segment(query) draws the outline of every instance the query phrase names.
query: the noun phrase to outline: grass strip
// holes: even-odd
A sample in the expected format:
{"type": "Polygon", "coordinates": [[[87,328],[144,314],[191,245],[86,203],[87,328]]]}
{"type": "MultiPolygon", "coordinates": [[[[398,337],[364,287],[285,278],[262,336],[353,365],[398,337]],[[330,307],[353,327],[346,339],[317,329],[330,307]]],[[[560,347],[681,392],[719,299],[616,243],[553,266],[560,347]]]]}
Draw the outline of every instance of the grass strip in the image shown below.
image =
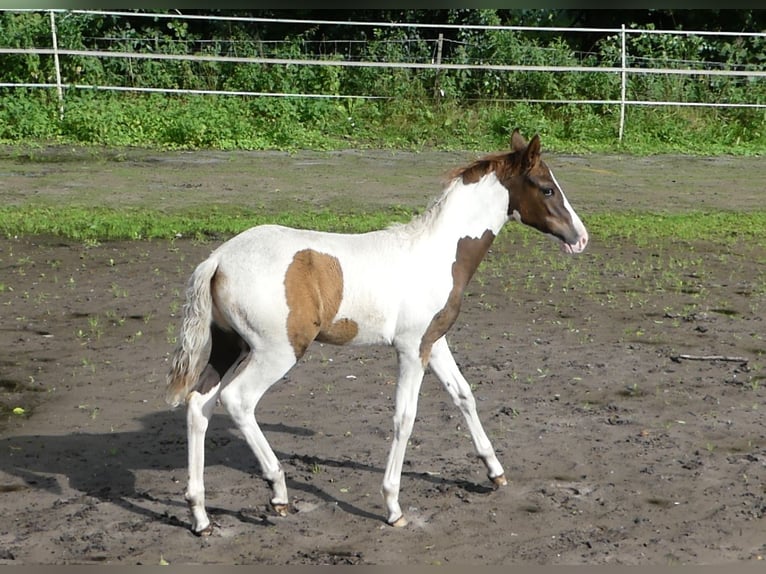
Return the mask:
{"type": "MultiPolygon", "coordinates": [[[[268,214],[253,211],[215,208],[197,212],[167,213],[141,209],[119,210],[104,208],[17,206],[0,207],[0,234],[7,237],[41,235],[51,235],[74,240],[95,241],[217,237],[230,236],[258,224],[273,223],[301,228],[340,232],[364,232],[382,228],[391,223],[407,221],[414,215],[414,211],[399,207],[381,211],[348,214],[325,211],[291,212],[268,214]]],[[[584,219],[592,237],[600,240],[629,239],[639,244],[645,241],[660,239],[676,239],[686,241],[716,240],[721,241],[763,237],[766,230],[766,211],[733,212],[696,212],[677,214],[634,212],[595,214],[584,219]]]]}

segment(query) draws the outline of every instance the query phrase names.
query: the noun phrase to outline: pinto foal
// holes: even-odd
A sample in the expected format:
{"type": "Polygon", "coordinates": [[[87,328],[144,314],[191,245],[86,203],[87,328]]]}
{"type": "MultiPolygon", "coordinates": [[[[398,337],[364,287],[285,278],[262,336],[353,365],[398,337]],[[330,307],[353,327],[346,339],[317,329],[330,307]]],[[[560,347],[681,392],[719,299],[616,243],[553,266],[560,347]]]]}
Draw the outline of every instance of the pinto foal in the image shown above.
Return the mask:
{"type": "Polygon", "coordinates": [[[248,442],[271,488],[271,505],[281,516],[287,513],[288,497],[283,469],[255,420],[255,407],[266,391],[289,371],[314,340],[340,345],[389,344],[397,351],[399,374],[395,398],[394,433],[382,485],[389,525],[403,526],[407,523],[398,500],[405,450],[415,420],[419,390],[426,366],[430,366],[466,419],[477,452],[487,469],[489,479],[498,486],[507,484],[502,467],[477,415],[475,400],[448,347],[445,334],[457,318],[464,289],[504,224],[511,218],[559,239],[563,252],[578,253],[585,249],[589,235],[547,165],[541,160],[539,135],[528,142],[515,130],[510,152],[492,154],[455,171],[441,196],[424,213],[403,224],[364,234],[337,234],[267,225],[254,227],[225,242],[194,270],[188,284],[181,332],[168,377],[166,400],[172,407],[186,402],[188,430],[188,483],[185,495],[192,514],[192,532],[203,536],[213,531],[204,503],[204,436],[215,405],[219,399],[248,442]]]}

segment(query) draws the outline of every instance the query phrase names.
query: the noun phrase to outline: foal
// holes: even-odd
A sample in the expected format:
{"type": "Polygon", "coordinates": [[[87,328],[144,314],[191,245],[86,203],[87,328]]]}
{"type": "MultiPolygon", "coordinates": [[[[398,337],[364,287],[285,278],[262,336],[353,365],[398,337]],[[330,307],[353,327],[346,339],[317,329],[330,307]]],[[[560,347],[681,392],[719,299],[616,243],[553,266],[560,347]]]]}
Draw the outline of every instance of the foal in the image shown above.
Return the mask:
{"type": "Polygon", "coordinates": [[[389,525],[403,526],[407,523],[398,501],[403,460],[415,418],[418,396],[425,368],[430,366],[466,419],[476,451],[484,463],[490,480],[498,486],[507,484],[502,467],[478,418],[475,400],[448,347],[445,335],[458,316],[463,291],[503,225],[511,218],[557,238],[567,254],[584,251],[589,235],[546,164],[540,159],[540,139],[536,134],[529,143],[515,130],[510,152],[492,154],[453,172],[445,190],[426,212],[407,223],[364,234],[337,234],[267,225],[254,227],[225,242],[194,270],[188,284],[181,332],[168,377],[166,401],[173,406],[186,402],[188,430],[188,483],[185,495],[192,514],[192,532],[205,536],[213,530],[204,505],[204,437],[215,403],[220,399],[254,453],[271,488],[271,505],[281,516],[287,513],[288,497],[283,469],[258,425],[253,411],[264,393],[287,373],[314,340],[340,345],[389,344],[397,351],[399,374],[395,399],[394,434],[382,484],[389,525]]]}

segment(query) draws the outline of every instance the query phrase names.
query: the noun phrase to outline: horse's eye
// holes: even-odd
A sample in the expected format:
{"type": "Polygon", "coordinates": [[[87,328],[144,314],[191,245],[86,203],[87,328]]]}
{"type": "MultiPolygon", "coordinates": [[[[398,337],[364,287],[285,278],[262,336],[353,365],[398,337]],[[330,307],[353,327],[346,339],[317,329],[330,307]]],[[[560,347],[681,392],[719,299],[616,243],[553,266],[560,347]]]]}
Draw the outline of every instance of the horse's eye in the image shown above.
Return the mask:
{"type": "Polygon", "coordinates": [[[554,189],[552,188],[543,188],[542,191],[544,197],[549,198],[553,196],[554,194],[554,189]]]}

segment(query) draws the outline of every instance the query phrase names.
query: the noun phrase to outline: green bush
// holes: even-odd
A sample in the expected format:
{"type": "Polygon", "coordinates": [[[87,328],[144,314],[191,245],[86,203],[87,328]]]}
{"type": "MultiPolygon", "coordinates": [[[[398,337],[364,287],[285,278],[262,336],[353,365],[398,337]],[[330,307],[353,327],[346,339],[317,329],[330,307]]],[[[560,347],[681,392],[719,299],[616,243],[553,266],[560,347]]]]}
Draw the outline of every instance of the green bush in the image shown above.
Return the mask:
{"type": "Polygon", "coordinates": [[[58,135],[58,111],[56,103],[50,101],[46,92],[33,92],[19,88],[13,95],[0,95],[0,140],[6,141],[35,140],[52,139],[58,135]]]}
{"type": "MultiPolygon", "coordinates": [[[[234,149],[363,147],[367,146],[490,149],[506,146],[512,129],[544,134],[548,148],[569,151],[593,150],[718,152],[755,153],[763,149],[766,117],[762,110],[629,106],[624,141],[618,142],[619,107],[614,105],[572,105],[531,101],[571,99],[618,99],[620,88],[620,74],[517,72],[485,70],[429,70],[326,66],[273,65],[139,59],[66,57],[61,61],[64,83],[301,94],[372,95],[381,99],[167,95],[66,88],[63,119],[59,118],[59,102],[54,90],[0,90],[0,141],[55,140],[85,144],[234,149]]],[[[277,46],[259,41],[256,27],[236,24],[194,24],[164,19],[130,19],[94,14],[86,15],[67,13],[57,16],[60,47],[176,54],[215,54],[337,60],[348,57],[365,61],[429,61],[434,53],[433,32],[415,27],[366,30],[348,54],[323,54],[306,41],[324,38],[316,27],[289,36],[277,46]],[[215,37],[203,36],[204,25],[215,37]]],[[[599,40],[587,55],[573,50],[566,36],[524,34],[506,30],[461,30],[453,42],[444,43],[444,61],[459,63],[494,62],[529,65],[620,66],[619,35],[599,40]]],[[[684,66],[684,60],[704,58],[750,69],[762,68],[764,42],[759,38],[733,39],[715,44],[705,37],[640,34],[630,36],[629,51],[634,64],[650,57],[664,67],[684,66]]],[[[748,102],[766,100],[764,82],[718,77],[703,79],[678,75],[631,74],[627,97],[639,100],[717,101],[748,102]]],[[[1,44],[14,47],[48,46],[50,32],[48,14],[0,12],[1,44]]],[[[4,55],[0,61],[0,82],[52,82],[52,58],[29,55],[4,55]]],[[[455,20],[483,24],[500,24],[497,10],[452,11],[455,20]]]]}

